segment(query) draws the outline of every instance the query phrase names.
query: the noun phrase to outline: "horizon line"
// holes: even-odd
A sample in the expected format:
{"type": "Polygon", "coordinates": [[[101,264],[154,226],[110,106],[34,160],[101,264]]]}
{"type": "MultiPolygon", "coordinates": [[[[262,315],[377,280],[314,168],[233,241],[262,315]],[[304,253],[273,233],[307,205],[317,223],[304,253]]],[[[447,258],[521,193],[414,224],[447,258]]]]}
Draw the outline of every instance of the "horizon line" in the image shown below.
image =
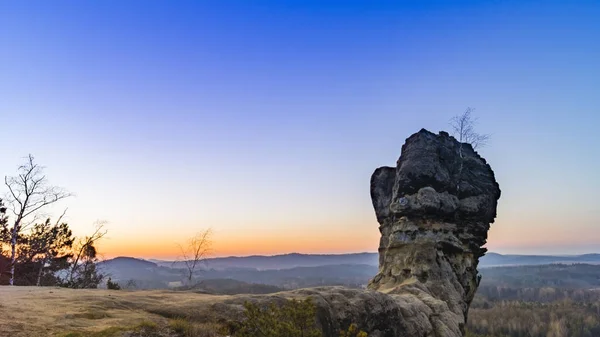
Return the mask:
{"type": "MultiPolygon", "coordinates": [[[[370,252],[362,251],[364,252],[340,253],[334,253],[330,254],[324,253],[300,253],[296,252],[275,254],[271,255],[262,255],[258,254],[248,255],[238,255],[220,256],[208,257],[203,260],[234,258],[268,257],[276,257],[292,255],[319,256],[341,256],[348,255],[371,254],[378,254],[378,252],[370,252]]],[[[495,254],[505,256],[543,256],[550,257],[554,256],[559,257],[575,257],[587,255],[598,255],[600,252],[592,252],[577,254],[565,254],[561,253],[547,254],[541,254],[531,253],[525,254],[488,252],[484,255],[495,254]]],[[[166,262],[177,262],[177,258],[171,260],[164,258],[144,257],[120,255],[119,256],[111,257],[105,260],[121,258],[131,258],[149,261],[152,260],[166,262]]]]}

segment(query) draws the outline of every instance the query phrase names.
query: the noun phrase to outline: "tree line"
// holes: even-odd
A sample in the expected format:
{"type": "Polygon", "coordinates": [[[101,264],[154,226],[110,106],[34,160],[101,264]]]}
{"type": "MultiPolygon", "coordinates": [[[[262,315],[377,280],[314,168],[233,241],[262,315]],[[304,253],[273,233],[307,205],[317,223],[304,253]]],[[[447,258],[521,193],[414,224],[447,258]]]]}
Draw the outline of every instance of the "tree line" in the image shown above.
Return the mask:
{"type": "Polygon", "coordinates": [[[516,300],[491,302],[489,307],[482,308],[478,307],[470,308],[469,313],[466,337],[591,337],[600,336],[600,302],[581,302],[570,299],[566,299],[547,303],[532,302],[516,300]]]}
{"type": "Polygon", "coordinates": [[[484,280],[480,286],[469,311],[466,337],[591,337],[600,336],[600,300],[599,281],[600,265],[574,264],[568,265],[554,264],[556,265],[507,267],[483,269],[484,280]]]}
{"type": "Polygon", "coordinates": [[[73,195],[67,191],[50,184],[44,172],[44,168],[37,163],[32,155],[28,155],[24,163],[18,167],[16,176],[5,176],[4,182],[7,192],[5,197],[0,199],[0,285],[9,285],[60,286],[74,288],[96,288],[103,278],[97,267],[99,259],[96,244],[106,233],[102,225],[98,225],[92,234],[84,237],[75,237],[67,222],[63,221],[66,210],[54,221],[44,213],[52,206],[73,195]]]}

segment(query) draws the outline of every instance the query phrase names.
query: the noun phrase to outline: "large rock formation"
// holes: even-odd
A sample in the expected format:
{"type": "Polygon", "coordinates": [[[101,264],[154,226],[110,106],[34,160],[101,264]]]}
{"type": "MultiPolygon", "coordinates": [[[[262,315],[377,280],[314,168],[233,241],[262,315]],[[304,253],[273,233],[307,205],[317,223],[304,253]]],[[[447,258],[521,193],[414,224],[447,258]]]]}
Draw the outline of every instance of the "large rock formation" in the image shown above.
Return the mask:
{"type": "Polygon", "coordinates": [[[371,197],[381,232],[379,272],[372,280],[367,290],[327,287],[304,289],[270,295],[235,296],[212,306],[211,311],[223,319],[240,318],[243,302],[247,300],[259,302],[280,302],[286,299],[312,297],[317,306],[318,322],[326,337],[339,336],[339,331],[354,322],[371,337],[457,337],[463,335],[469,306],[479,283],[477,271],[478,260],[484,253],[488,230],[496,215],[496,205],[501,193],[490,166],[467,144],[462,144],[444,132],[437,134],[422,130],[407,139],[396,167],[383,167],[376,169],[371,178],[371,197]]]}
{"type": "Polygon", "coordinates": [[[435,332],[434,336],[458,336],[462,334],[469,306],[479,283],[477,271],[478,260],[487,250],[481,247],[486,243],[487,232],[496,215],[496,208],[500,193],[493,171],[483,158],[478,155],[469,144],[461,143],[443,131],[437,135],[423,129],[406,140],[396,167],[383,167],[376,169],[371,178],[371,197],[382,235],[379,248],[379,272],[371,282],[368,288],[393,295],[411,293],[424,301],[431,309],[429,320],[435,332]]]}

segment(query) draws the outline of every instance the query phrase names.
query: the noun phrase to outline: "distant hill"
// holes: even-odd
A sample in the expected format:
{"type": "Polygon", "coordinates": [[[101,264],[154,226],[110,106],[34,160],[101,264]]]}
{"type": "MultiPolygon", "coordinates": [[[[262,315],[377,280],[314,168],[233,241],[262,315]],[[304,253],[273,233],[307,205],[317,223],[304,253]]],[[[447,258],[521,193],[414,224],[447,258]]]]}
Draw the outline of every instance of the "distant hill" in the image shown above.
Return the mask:
{"type": "MultiPolygon", "coordinates": [[[[378,253],[330,254],[303,254],[293,253],[280,255],[267,256],[228,257],[207,259],[203,265],[203,268],[220,270],[229,269],[253,269],[264,270],[287,269],[298,267],[315,267],[329,265],[365,265],[378,266],[378,253]]],[[[490,252],[480,259],[479,267],[506,266],[529,265],[538,265],[558,263],[579,263],[600,264],[600,254],[589,254],[569,256],[552,255],[506,255],[490,252]]],[[[158,260],[148,260],[160,266],[180,268],[184,268],[183,262],[178,262],[158,260]]]]}
{"type": "Polygon", "coordinates": [[[504,255],[496,253],[488,253],[480,259],[479,267],[511,266],[532,265],[543,265],[559,263],[577,263],[600,264],[600,254],[590,254],[567,256],[534,255],[504,255]]]}
{"type": "MultiPolygon", "coordinates": [[[[226,279],[235,280],[249,284],[264,284],[278,287],[291,288],[305,287],[321,285],[345,285],[353,287],[359,287],[367,283],[377,270],[377,262],[371,261],[378,256],[372,253],[363,253],[359,254],[335,255],[316,255],[290,254],[270,257],[266,256],[237,257],[212,259],[207,263],[208,269],[198,270],[193,277],[200,282],[211,279],[226,279]],[[370,264],[360,263],[364,261],[370,264]]],[[[123,285],[133,280],[137,288],[167,288],[171,284],[182,281],[184,277],[182,272],[183,264],[164,261],[158,263],[130,257],[119,257],[99,263],[99,270],[103,273],[123,285]]],[[[248,284],[247,288],[253,291],[252,286],[248,284]]],[[[238,288],[244,288],[239,283],[238,288]]],[[[269,288],[269,292],[275,288],[269,288]]]]}
{"type": "Polygon", "coordinates": [[[596,289],[600,288],[600,265],[577,263],[559,264],[534,265],[507,267],[498,267],[486,268],[481,271],[482,276],[481,287],[489,286],[495,289],[499,287],[520,289],[527,288],[553,287],[581,289],[596,289]]]}
{"type": "Polygon", "coordinates": [[[119,281],[123,287],[125,281],[135,280],[136,287],[141,289],[160,288],[166,288],[168,282],[180,280],[181,276],[180,270],[160,266],[155,263],[140,259],[128,257],[118,257],[110,260],[103,261],[98,264],[98,268],[100,272],[113,279],[113,281],[119,281]]]}
{"type": "Polygon", "coordinates": [[[100,265],[105,265],[110,266],[116,268],[136,268],[134,269],[143,268],[155,268],[159,266],[156,263],[141,259],[130,257],[118,257],[101,262],[100,261],[100,265]]]}
{"type": "MultiPolygon", "coordinates": [[[[201,282],[212,279],[229,280],[230,290],[221,291],[236,291],[243,289],[254,291],[251,285],[238,284],[232,285],[234,280],[248,284],[263,284],[288,289],[326,285],[342,285],[352,287],[363,287],[378,271],[378,253],[359,253],[354,254],[326,255],[290,254],[271,256],[232,257],[208,259],[202,270],[197,270],[194,275],[196,281],[201,282]]],[[[119,257],[99,263],[99,269],[108,276],[122,285],[135,284],[135,288],[143,289],[172,287],[185,279],[182,272],[183,263],[155,260],[148,261],[129,257],[119,257]]],[[[479,266],[484,277],[494,275],[495,271],[486,272],[491,267],[529,266],[547,265],[559,263],[566,264],[586,263],[600,265],[600,254],[588,254],[575,256],[507,255],[489,253],[480,259],[479,266]]],[[[212,287],[205,283],[206,288],[212,287]]]]}
{"type": "Polygon", "coordinates": [[[368,282],[377,272],[378,267],[371,265],[330,265],[311,267],[297,267],[289,269],[273,269],[265,270],[247,269],[207,270],[197,273],[198,277],[204,279],[210,279],[217,278],[219,279],[228,278],[251,283],[267,284],[290,289],[318,286],[337,285],[342,285],[350,287],[360,287],[365,286],[368,282]]]}
{"type": "MultiPolygon", "coordinates": [[[[343,264],[348,265],[378,265],[378,253],[363,253],[341,254],[306,254],[293,253],[289,254],[268,256],[257,256],[213,258],[205,260],[204,268],[222,270],[222,269],[243,268],[263,270],[288,269],[298,267],[313,267],[329,265],[339,265],[343,264]]],[[[162,266],[180,268],[184,267],[182,262],[178,262],[158,260],[148,260],[162,266]]]]}

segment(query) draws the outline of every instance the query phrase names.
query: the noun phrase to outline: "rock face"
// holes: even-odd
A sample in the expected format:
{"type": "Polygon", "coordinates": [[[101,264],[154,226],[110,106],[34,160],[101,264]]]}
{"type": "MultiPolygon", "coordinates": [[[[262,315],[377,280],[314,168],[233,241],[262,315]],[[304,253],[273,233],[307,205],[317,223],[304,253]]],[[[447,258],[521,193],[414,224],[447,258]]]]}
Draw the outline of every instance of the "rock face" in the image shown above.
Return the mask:
{"type": "Polygon", "coordinates": [[[450,337],[463,336],[468,310],[479,282],[477,267],[479,258],[486,252],[485,245],[490,224],[494,221],[500,190],[490,166],[467,144],[462,144],[444,132],[437,134],[422,130],[406,139],[396,167],[383,167],[376,169],[371,178],[371,197],[381,234],[379,250],[379,272],[371,281],[367,290],[327,287],[303,289],[264,296],[238,296],[213,306],[212,313],[223,313],[222,317],[231,317],[233,313],[242,311],[241,304],[247,300],[259,302],[279,302],[289,298],[312,297],[317,307],[317,320],[326,337],[339,336],[339,331],[354,322],[371,337],[450,337]]]}
{"type": "Polygon", "coordinates": [[[437,135],[423,129],[406,140],[396,167],[383,167],[376,169],[371,178],[371,197],[382,235],[379,248],[379,272],[369,284],[369,288],[392,295],[413,294],[429,307],[432,314],[428,317],[434,331],[419,336],[462,336],[469,306],[479,283],[477,271],[478,260],[487,249],[480,247],[486,243],[487,232],[496,215],[497,201],[501,195],[491,167],[466,143],[461,144],[445,132],[441,132],[437,135]]]}

